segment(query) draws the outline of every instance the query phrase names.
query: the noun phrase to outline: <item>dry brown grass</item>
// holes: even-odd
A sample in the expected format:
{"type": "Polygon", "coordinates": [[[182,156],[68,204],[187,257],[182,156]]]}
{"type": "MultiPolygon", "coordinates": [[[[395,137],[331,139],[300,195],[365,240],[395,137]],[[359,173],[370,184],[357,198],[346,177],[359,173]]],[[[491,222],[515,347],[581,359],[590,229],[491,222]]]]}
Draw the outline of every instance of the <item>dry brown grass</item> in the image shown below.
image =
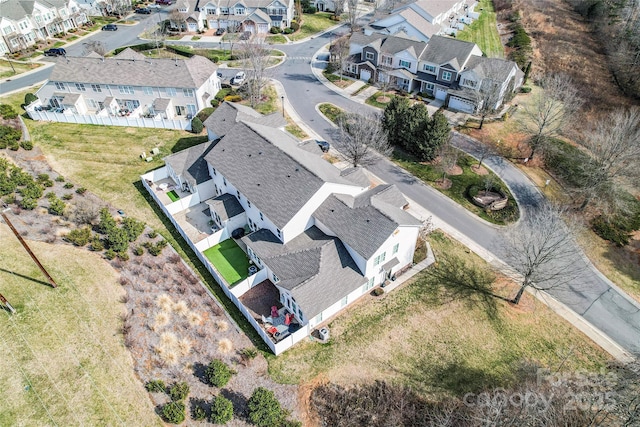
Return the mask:
{"type": "Polygon", "coordinates": [[[182,300],[173,305],[172,309],[177,315],[185,317],[189,314],[189,309],[186,302],[182,300]]]}
{"type": "Polygon", "coordinates": [[[189,339],[185,338],[181,340],[180,340],[177,345],[178,350],[182,356],[185,356],[189,354],[191,350],[192,346],[191,342],[189,339]]]}
{"type": "Polygon", "coordinates": [[[230,340],[225,338],[225,339],[220,340],[218,343],[218,351],[223,354],[230,354],[233,349],[233,344],[230,340]]]}
{"type": "Polygon", "coordinates": [[[202,318],[203,317],[198,314],[194,312],[190,312],[188,316],[188,320],[190,325],[193,326],[201,325],[203,320],[202,318]]]}
{"type": "Polygon", "coordinates": [[[166,294],[162,294],[157,297],[156,302],[157,306],[161,308],[162,310],[166,312],[170,312],[172,309],[174,304],[172,299],[171,298],[171,297],[166,294]]]}
{"type": "Polygon", "coordinates": [[[169,348],[173,348],[177,345],[178,341],[178,340],[175,334],[170,332],[165,332],[160,335],[160,342],[162,347],[169,348]]]}
{"type": "Polygon", "coordinates": [[[215,324],[217,328],[220,332],[224,332],[228,330],[229,328],[229,323],[224,320],[217,320],[215,323],[215,324]]]}
{"type": "Polygon", "coordinates": [[[154,325],[156,329],[158,329],[165,326],[169,323],[170,319],[170,317],[168,313],[164,311],[162,311],[156,315],[154,325]]]}

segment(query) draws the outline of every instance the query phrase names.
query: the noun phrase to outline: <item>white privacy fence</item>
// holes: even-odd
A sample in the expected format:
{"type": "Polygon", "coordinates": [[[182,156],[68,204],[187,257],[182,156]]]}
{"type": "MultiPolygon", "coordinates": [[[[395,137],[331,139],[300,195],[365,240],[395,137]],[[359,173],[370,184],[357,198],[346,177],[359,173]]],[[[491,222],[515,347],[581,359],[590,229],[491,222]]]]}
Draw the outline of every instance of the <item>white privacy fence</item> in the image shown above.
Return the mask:
{"type": "Polygon", "coordinates": [[[166,129],[183,130],[191,130],[191,120],[178,120],[157,118],[104,116],[71,114],[41,110],[39,111],[32,108],[27,108],[27,112],[31,119],[39,121],[50,121],[66,123],[102,125],[109,126],[137,127],[166,129]]]}

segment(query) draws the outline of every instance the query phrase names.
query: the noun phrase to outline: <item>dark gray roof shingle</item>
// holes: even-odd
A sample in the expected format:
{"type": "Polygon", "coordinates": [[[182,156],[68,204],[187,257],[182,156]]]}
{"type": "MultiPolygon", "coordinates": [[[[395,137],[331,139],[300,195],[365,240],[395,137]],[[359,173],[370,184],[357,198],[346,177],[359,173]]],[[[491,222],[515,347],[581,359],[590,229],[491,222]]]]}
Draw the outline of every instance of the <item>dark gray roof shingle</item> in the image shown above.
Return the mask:
{"type": "Polygon", "coordinates": [[[205,156],[214,145],[212,142],[205,142],[178,152],[168,156],[163,159],[173,169],[175,173],[181,176],[185,179],[192,185],[200,184],[210,179],[208,168],[205,158],[205,156]]]}
{"type": "Polygon", "coordinates": [[[223,136],[238,122],[243,121],[255,123],[276,128],[286,126],[286,121],[279,112],[266,115],[261,114],[249,107],[239,104],[225,101],[216,108],[216,109],[203,123],[205,127],[213,132],[219,137],[223,136]]]}
{"type": "Polygon", "coordinates": [[[243,238],[243,240],[279,278],[277,285],[290,291],[293,297],[307,319],[312,318],[365,283],[365,279],[342,243],[337,238],[328,236],[314,226],[284,245],[268,230],[262,229],[243,238]]]}
{"type": "Polygon", "coordinates": [[[442,36],[438,36],[434,35],[429,41],[426,48],[420,56],[420,60],[429,62],[440,65],[450,63],[454,66],[456,70],[460,70],[465,64],[476,45],[473,43],[442,36]]]}
{"type": "Polygon", "coordinates": [[[235,196],[227,193],[205,201],[205,203],[209,206],[211,210],[216,212],[220,218],[224,221],[246,212],[235,196]]]}
{"type": "Polygon", "coordinates": [[[113,58],[73,57],[59,58],[56,63],[49,79],[51,81],[104,84],[121,85],[186,88],[198,88],[216,73],[217,65],[202,56],[196,55],[188,59],[153,59],[137,60],[113,58]]]}

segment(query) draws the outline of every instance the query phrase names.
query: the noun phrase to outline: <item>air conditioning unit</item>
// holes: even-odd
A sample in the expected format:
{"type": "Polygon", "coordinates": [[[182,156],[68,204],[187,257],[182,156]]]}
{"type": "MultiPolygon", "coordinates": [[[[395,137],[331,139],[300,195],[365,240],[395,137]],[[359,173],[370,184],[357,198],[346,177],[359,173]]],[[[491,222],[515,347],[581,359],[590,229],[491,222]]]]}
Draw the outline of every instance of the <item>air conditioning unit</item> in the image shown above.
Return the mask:
{"type": "Polygon", "coordinates": [[[324,327],[318,330],[318,331],[320,339],[324,341],[328,340],[330,337],[330,333],[328,328],[324,327]]]}

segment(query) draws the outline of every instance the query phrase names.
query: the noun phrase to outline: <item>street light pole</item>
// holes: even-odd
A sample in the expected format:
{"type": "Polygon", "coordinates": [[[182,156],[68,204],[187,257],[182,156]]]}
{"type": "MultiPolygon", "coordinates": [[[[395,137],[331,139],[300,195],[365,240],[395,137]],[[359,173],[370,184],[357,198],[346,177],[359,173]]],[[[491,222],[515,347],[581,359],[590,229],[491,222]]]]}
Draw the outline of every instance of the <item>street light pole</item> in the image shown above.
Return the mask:
{"type": "Polygon", "coordinates": [[[9,53],[5,53],[6,59],[7,61],[10,65],[15,76],[16,72],[12,62],[9,58],[9,53]]]}
{"type": "Polygon", "coordinates": [[[285,116],[285,109],[284,100],[284,96],[281,96],[282,106],[282,113],[284,119],[285,116]]]}

